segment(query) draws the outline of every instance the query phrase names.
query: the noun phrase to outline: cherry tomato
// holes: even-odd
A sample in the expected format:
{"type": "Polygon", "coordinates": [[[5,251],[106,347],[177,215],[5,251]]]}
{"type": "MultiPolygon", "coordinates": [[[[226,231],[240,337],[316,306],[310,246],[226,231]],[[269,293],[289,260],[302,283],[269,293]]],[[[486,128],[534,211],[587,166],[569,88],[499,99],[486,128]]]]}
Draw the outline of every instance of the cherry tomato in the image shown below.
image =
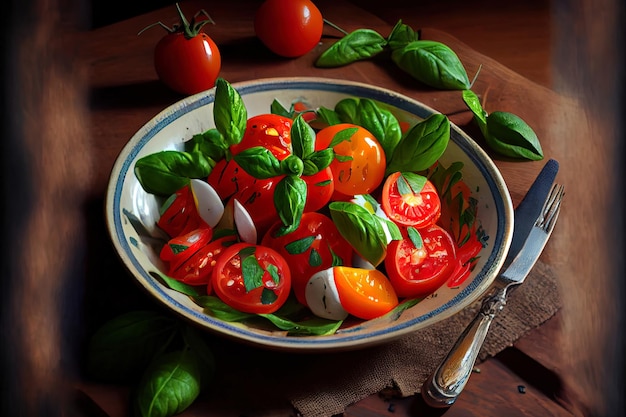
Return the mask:
{"type": "Polygon", "coordinates": [[[212,292],[210,281],[212,271],[218,259],[227,247],[237,242],[236,235],[230,235],[219,238],[208,243],[193,254],[190,257],[175,268],[170,269],[168,276],[190,285],[208,285],[207,290],[208,295],[212,292]]]}
{"type": "Polygon", "coordinates": [[[398,305],[398,297],[396,292],[387,278],[381,271],[340,266],[333,268],[334,279],[341,304],[347,312],[356,317],[366,320],[372,319],[380,316],[390,311],[398,305]]]}
{"type": "Polygon", "coordinates": [[[437,225],[432,225],[419,231],[423,245],[417,249],[411,239],[407,238],[400,240],[395,240],[389,243],[385,260],[385,268],[390,281],[399,297],[417,298],[429,295],[445,283],[455,269],[456,263],[456,256],[455,245],[449,233],[437,225]]]}
{"type": "Polygon", "coordinates": [[[350,196],[369,193],[376,189],[383,181],[386,167],[386,160],[383,148],[374,136],[364,128],[351,124],[343,123],[324,128],[316,134],[316,147],[328,147],[337,133],[348,128],[356,129],[355,133],[349,139],[336,144],[333,148],[337,156],[330,165],[333,175],[335,191],[342,194],[350,196]]]}
{"type": "Polygon", "coordinates": [[[334,192],[333,174],[329,166],[315,174],[301,177],[307,183],[307,195],[304,212],[314,212],[319,210],[325,206],[330,200],[334,192]]]}
{"type": "Polygon", "coordinates": [[[185,234],[199,228],[207,228],[209,227],[199,215],[195,203],[193,195],[189,186],[185,186],[179,190],[166,201],[161,209],[163,213],[157,222],[157,225],[168,234],[171,238],[185,234]]]}
{"type": "Polygon", "coordinates": [[[312,49],[321,39],[324,24],[321,12],[310,0],[265,0],[256,12],[254,23],[255,33],[267,48],[278,55],[286,57],[296,57],[304,55],[312,49]]]}
{"type": "Polygon", "coordinates": [[[274,156],[281,160],[291,155],[291,136],[290,132],[292,120],[286,117],[274,114],[261,114],[248,119],[243,137],[240,143],[230,147],[231,154],[235,155],[246,149],[258,146],[262,146],[271,151],[274,156]]]}
{"type": "Polygon", "coordinates": [[[441,202],[436,189],[428,179],[419,193],[412,189],[405,178],[399,171],[388,176],[383,186],[381,204],[384,212],[391,220],[400,225],[405,226],[412,226],[416,228],[423,228],[431,225],[437,222],[441,215],[441,202]]]}
{"type": "Polygon", "coordinates": [[[256,180],[253,176],[249,174],[233,159],[228,160],[224,158],[217,162],[206,180],[216,191],[222,200],[228,200],[231,196],[253,184],[256,180]]]}
{"type": "Polygon", "coordinates": [[[206,23],[212,22],[206,13],[202,11],[207,18],[196,22],[196,17],[199,13],[189,22],[184,16],[178,5],[176,5],[179,16],[179,23],[171,29],[161,24],[168,32],[157,44],[154,51],[154,66],[160,80],[171,89],[177,92],[188,95],[197,93],[213,87],[221,69],[221,54],[215,42],[205,33],[199,32],[206,23]]]}
{"type": "Polygon", "coordinates": [[[282,226],[282,222],[275,223],[262,238],[261,244],[272,248],[282,255],[289,266],[292,277],[292,287],[298,301],[306,306],[305,291],[306,285],[310,277],[316,272],[338,265],[351,266],[353,250],[349,243],[341,236],[333,221],[325,215],[317,212],[304,212],[299,227],[294,231],[282,236],[276,236],[277,230],[282,226]]]}
{"type": "Polygon", "coordinates": [[[226,249],[219,258],[213,270],[211,278],[212,286],[215,293],[223,302],[240,311],[250,313],[272,313],[279,309],[287,299],[291,288],[291,277],[289,268],[283,257],[272,249],[263,246],[244,243],[237,243],[226,249]]]}
{"type": "Polygon", "coordinates": [[[206,245],[211,240],[213,233],[212,229],[208,228],[200,228],[183,235],[175,237],[167,242],[169,243],[164,245],[160,253],[160,259],[169,263],[169,270],[171,271],[175,270],[183,263],[192,257],[198,250],[206,245]]]}

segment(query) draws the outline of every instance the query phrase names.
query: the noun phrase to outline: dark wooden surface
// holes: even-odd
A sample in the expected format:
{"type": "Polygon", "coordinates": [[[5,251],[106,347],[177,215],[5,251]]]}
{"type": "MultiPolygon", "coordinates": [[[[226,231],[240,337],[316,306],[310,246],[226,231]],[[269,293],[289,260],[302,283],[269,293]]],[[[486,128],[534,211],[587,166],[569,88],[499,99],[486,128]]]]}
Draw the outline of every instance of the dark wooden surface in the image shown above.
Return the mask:
{"type": "MultiPolygon", "coordinates": [[[[540,137],[547,157],[563,158],[557,145],[548,136],[550,106],[560,100],[550,88],[552,81],[550,69],[550,3],[546,1],[485,2],[479,5],[458,1],[428,2],[417,8],[413,2],[339,1],[326,0],[317,2],[325,17],[348,31],[367,26],[386,35],[398,19],[421,31],[424,38],[444,41],[457,52],[470,74],[474,74],[481,64],[483,68],[474,88],[478,94],[490,96],[485,109],[511,111],[521,116],[534,127],[540,137]]],[[[156,21],[171,22],[175,19],[174,10],[169,7],[83,33],[81,55],[89,69],[92,146],[94,154],[99,155],[94,161],[88,220],[93,252],[106,255],[88,259],[88,267],[95,281],[123,271],[108,246],[100,212],[111,168],[119,152],[134,132],[161,110],[181,98],[161,85],[152,66],[153,47],[164,33],[157,27],[137,36],[138,31],[156,21]]],[[[183,10],[190,14],[201,8],[206,8],[217,23],[206,30],[221,48],[223,61],[222,76],[231,82],[275,76],[315,76],[350,79],[389,88],[416,98],[450,116],[452,121],[471,132],[471,115],[455,93],[429,90],[398,71],[372,61],[359,63],[340,69],[315,69],[312,63],[337,33],[327,27],[322,45],[303,57],[290,60],[275,57],[265,50],[254,37],[251,21],[258,1],[231,0],[228,6],[199,1],[182,2],[183,10]]],[[[504,352],[480,365],[480,373],[474,373],[457,404],[446,412],[445,416],[572,416],[559,375],[561,368],[558,357],[550,354],[552,345],[558,340],[561,322],[558,314],[542,326],[533,330],[504,352]]],[[[378,416],[443,415],[441,411],[427,409],[419,397],[395,398],[387,392],[370,396],[347,408],[344,415],[357,417],[378,416]]],[[[81,403],[99,408],[112,417],[125,415],[126,392],[84,382],[81,386],[81,403]]],[[[517,204],[544,162],[515,163],[497,159],[497,164],[509,186],[513,200],[517,204]]],[[[184,415],[225,415],[211,410],[200,411],[197,407],[184,415]]],[[[273,415],[288,415],[293,412],[287,407],[277,407],[273,415]]],[[[550,260],[551,249],[548,245],[544,259],[550,260]]],[[[98,300],[91,311],[98,311],[98,300]]],[[[136,294],[129,294],[129,303],[136,294]]]]}

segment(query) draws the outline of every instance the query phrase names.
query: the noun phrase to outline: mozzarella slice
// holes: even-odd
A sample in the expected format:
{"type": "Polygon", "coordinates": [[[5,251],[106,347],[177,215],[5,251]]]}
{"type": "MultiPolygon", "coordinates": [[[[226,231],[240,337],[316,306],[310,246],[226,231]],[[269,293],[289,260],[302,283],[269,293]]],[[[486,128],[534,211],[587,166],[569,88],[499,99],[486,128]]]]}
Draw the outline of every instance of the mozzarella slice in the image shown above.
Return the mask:
{"type": "Polygon", "coordinates": [[[191,179],[190,184],[197,210],[200,216],[209,226],[214,227],[216,226],[222,217],[224,212],[224,206],[218,194],[212,186],[205,181],[198,179],[191,179]]]}
{"type": "Polygon", "coordinates": [[[257,243],[257,231],[253,220],[246,208],[236,199],[234,199],[233,212],[234,221],[236,228],[241,240],[246,243],[255,244],[257,243]]]}
{"type": "Polygon", "coordinates": [[[316,273],[309,279],[306,287],[305,294],[307,304],[313,313],[319,317],[332,320],[343,320],[348,317],[348,313],[341,304],[333,273],[333,267],[316,273]]]}

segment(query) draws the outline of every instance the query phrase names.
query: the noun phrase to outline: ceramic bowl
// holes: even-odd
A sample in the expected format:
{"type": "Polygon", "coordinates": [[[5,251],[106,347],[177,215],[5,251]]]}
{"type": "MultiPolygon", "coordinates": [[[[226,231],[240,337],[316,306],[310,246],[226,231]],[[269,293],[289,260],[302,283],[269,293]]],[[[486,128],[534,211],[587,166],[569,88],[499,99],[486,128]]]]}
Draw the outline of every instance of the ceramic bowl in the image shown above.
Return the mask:
{"type": "MultiPolygon", "coordinates": [[[[385,317],[354,324],[328,336],[288,336],[283,333],[220,320],[207,314],[187,296],[168,288],[152,275],[161,265],[158,258],[159,247],[151,237],[159,233],[155,224],[159,215],[159,201],[144,191],[133,172],[135,162],[143,156],[166,149],[178,149],[195,134],[214,127],[212,114],[214,89],[186,98],[167,108],[148,122],[133,136],[122,150],[112,170],[106,198],[106,218],[111,239],[117,252],[134,279],[152,296],[175,313],[207,330],[261,347],[294,351],[348,350],[383,343],[428,326],[454,315],[478,299],[490,286],[503,263],[510,244],[513,226],[513,212],[511,199],[501,174],[489,156],[468,136],[456,126],[452,124],[450,144],[440,161],[447,165],[455,161],[464,162],[463,178],[473,192],[478,204],[478,222],[488,239],[476,267],[469,278],[458,287],[450,288],[445,285],[432,296],[425,299],[396,317],[385,317]]],[[[285,104],[301,101],[315,107],[320,106],[331,108],[340,100],[347,97],[367,97],[389,105],[400,119],[418,121],[438,112],[417,101],[392,91],[363,84],[340,80],[313,78],[282,78],[251,81],[232,84],[244,100],[249,116],[269,112],[271,102],[276,99],[285,104]]]]}

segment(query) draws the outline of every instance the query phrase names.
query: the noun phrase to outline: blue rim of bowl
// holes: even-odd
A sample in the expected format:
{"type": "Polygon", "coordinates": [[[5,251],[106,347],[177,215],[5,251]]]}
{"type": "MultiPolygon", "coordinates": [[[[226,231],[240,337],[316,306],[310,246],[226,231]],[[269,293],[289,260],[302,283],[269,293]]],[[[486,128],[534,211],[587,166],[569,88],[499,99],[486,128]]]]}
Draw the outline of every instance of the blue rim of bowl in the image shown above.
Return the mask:
{"type": "MultiPolygon", "coordinates": [[[[497,232],[491,236],[493,248],[485,268],[479,272],[470,284],[445,304],[421,316],[365,334],[349,329],[331,336],[319,337],[286,336],[260,333],[237,324],[222,321],[208,315],[189,308],[170,296],[163,285],[157,281],[145,270],[132,252],[129,241],[122,227],[123,209],[119,204],[126,175],[133,173],[132,164],[141,150],[157,133],[174,120],[196,109],[214,102],[214,89],[186,98],[168,107],[137,132],[122,151],[113,169],[107,197],[107,214],[108,226],[119,254],[129,270],[140,274],[140,283],[149,291],[159,295],[161,301],[186,318],[225,335],[261,346],[274,348],[317,351],[321,350],[363,347],[389,340],[413,331],[421,324],[438,316],[442,320],[470,304],[483,294],[495,279],[495,275],[502,265],[511,240],[513,212],[510,196],[499,171],[483,150],[468,136],[453,124],[451,138],[468,156],[484,175],[492,195],[505,197],[494,199],[498,215],[497,232]],[[455,306],[460,308],[453,312],[449,310],[455,306]],[[120,172],[115,179],[114,172],[120,172]]],[[[381,88],[356,82],[332,79],[299,77],[295,78],[272,78],[231,84],[244,98],[248,94],[267,91],[292,90],[327,91],[357,97],[365,97],[380,101],[424,119],[437,111],[409,97],[381,88]]]]}

